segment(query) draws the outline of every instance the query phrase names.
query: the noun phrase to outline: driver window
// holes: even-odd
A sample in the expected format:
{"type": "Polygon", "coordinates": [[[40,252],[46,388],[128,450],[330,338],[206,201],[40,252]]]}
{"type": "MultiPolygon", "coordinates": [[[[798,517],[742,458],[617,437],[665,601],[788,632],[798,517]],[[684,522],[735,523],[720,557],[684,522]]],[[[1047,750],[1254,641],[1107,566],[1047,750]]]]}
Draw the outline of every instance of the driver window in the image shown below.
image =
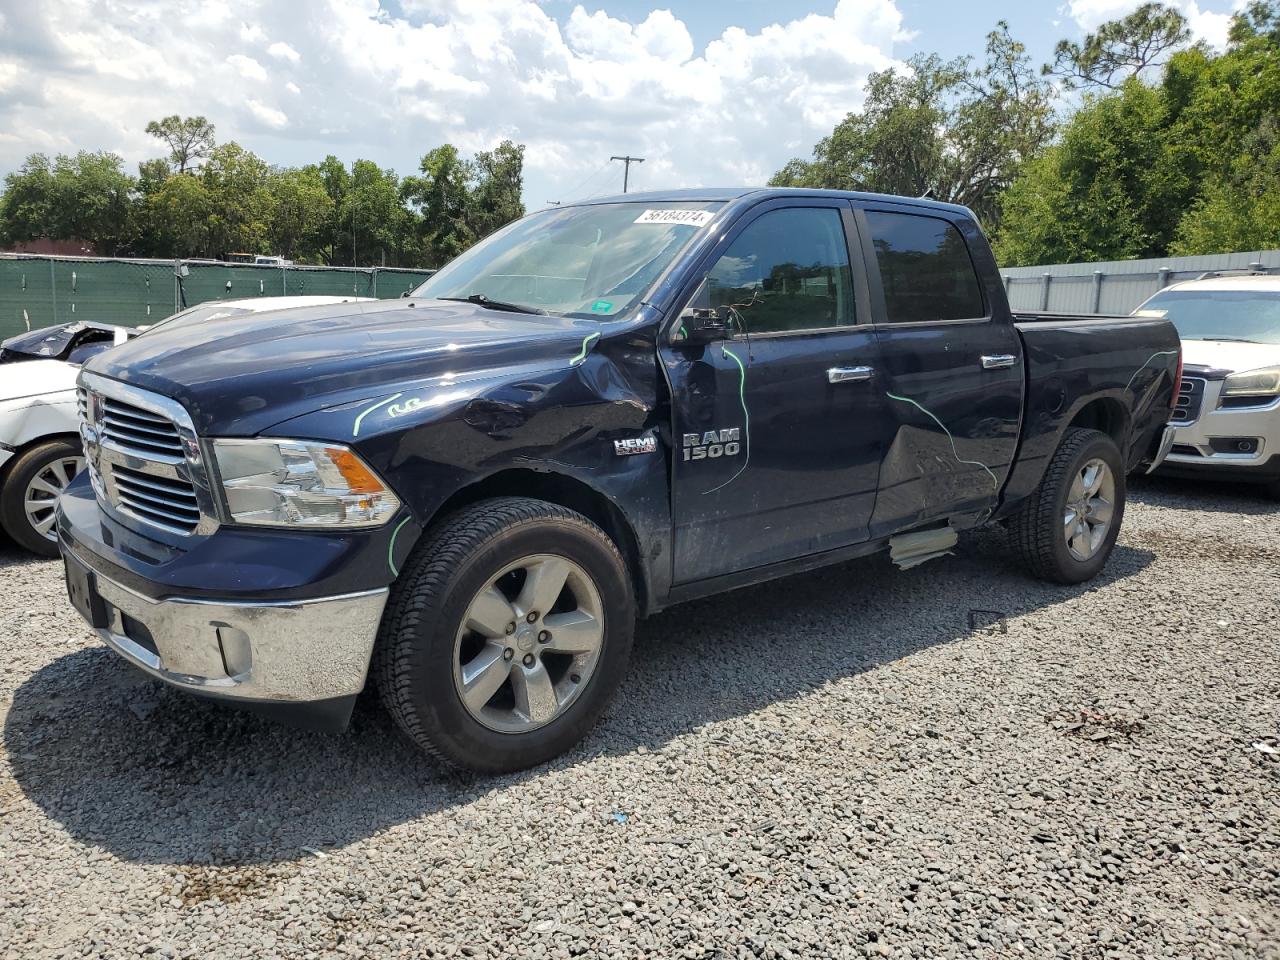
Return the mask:
{"type": "Polygon", "coordinates": [[[707,285],[712,308],[728,314],[734,327],[750,334],[812,330],[855,324],[851,272],[840,211],[832,208],[800,208],[779,209],[762,215],[745,228],[711,269],[707,285]]]}

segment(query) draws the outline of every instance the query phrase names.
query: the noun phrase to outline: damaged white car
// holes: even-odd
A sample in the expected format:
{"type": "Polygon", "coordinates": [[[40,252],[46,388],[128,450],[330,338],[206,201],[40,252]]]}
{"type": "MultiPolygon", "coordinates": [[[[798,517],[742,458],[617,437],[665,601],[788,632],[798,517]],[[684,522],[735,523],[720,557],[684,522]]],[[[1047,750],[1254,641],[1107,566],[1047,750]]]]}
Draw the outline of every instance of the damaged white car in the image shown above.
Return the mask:
{"type": "Polygon", "coordinates": [[[205,302],[176,314],[150,327],[129,328],[87,321],[45,328],[12,337],[0,343],[0,526],[19,545],[46,557],[58,556],[54,522],[57,497],[84,464],[79,436],[75,386],[80,365],[94,355],[154,328],[203,323],[240,314],[367,300],[372,298],[324,296],[293,296],[205,302]]]}

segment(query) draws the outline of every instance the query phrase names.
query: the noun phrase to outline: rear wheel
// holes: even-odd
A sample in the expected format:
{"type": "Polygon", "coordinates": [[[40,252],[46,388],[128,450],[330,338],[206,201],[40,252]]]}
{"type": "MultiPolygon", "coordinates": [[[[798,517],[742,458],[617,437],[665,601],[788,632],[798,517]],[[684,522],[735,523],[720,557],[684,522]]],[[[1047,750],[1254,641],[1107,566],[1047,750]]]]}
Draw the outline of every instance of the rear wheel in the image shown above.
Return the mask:
{"type": "Polygon", "coordinates": [[[23,453],[12,463],[0,495],[0,521],[13,540],[27,549],[46,557],[57,557],[58,551],[55,516],[58,497],[85,463],[80,443],[67,439],[54,439],[37,445],[23,453]]]}
{"type": "Polygon", "coordinates": [[[1120,453],[1111,437],[1096,430],[1073,428],[1068,431],[1048,467],[1039,487],[1010,522],[1013,544],[1032,573],[1042,579],[1065,584],[1081,583],[1097,575],[1105,564],[1115,544],[1123,517],[1126,496],[1125,477],[1120,453]]]}
{"type": "Polygon", "coordinates": [[[423,749],[453,764],[487,772],[503,772],[535,765],[562,753],[586,735],[610,701],[625,672],[634,628],[634,603],[625,564],[614,543],[587,518],[563,507],[530,499],[504,498],[479,502],[444,520],[416,549],[395,587],[383,624],[372,672],[382,699],[401,728],[423,749]]]}

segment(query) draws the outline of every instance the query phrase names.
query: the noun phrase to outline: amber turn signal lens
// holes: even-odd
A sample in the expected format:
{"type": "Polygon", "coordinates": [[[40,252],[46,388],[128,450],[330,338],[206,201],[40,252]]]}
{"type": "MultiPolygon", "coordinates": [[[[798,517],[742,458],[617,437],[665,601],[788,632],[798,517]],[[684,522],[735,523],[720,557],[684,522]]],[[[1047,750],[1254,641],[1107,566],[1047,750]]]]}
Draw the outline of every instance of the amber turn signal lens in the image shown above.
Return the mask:
{"type": "Polygon", "coordinates": [[[364,494],[373,494],[382,492],[384,487],[377,477],[348,449],[325,447],[325,454],[337,468],[348,485],[351,493],[364,494]]]}

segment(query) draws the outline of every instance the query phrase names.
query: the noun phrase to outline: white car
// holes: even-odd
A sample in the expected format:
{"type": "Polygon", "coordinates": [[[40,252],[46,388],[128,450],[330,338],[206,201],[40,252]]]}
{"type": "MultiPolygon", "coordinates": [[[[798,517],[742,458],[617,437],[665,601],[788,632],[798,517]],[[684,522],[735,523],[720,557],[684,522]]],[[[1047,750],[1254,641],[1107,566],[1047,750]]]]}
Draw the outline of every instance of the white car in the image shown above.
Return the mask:
{"type": "Polygon", "coordinates": [[[1182,341],[1184,369],[1176,408],[1170,421],[1176,428],[1173,448],[1158,473],[1258,483],[1280,499],[1280,276],[1221,276],[1172,284],[1146,301],[1135,313],[1164,315],[1177,327],[1182,341]]]}
{"type": "Polygon", "coordinates": [[[84,465],[79,436],[75,386],[80,364],[96,353],[157,327],[203,323],[234,315],[369,300],[373,298],[325,296],[287,296],[206,302],[182,311],[150,327],[128,328],[92,323],[67,324],[9,338],[0,345],[0,525],[16,543],[49,558],[58,554],[54,521],[57,498],[70,480],[84,465]]]}

